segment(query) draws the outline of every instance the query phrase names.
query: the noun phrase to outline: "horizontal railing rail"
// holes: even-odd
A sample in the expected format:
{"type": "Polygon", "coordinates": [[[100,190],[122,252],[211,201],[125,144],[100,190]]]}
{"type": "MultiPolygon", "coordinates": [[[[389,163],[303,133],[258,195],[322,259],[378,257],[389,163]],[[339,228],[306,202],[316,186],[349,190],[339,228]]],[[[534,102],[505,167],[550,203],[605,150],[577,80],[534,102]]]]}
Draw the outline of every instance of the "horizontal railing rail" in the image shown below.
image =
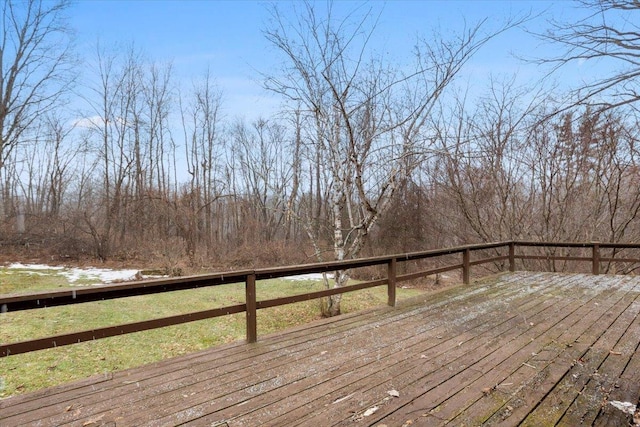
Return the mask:
{"type": "Polygon", "coordinates": [[[257,339],[257,310],[278,306],[386,285],[389,305],[396,306],[396,283],[460,269],[463,283],[470,283],[471,267],[484,264],[508,264],[509,271],[515,271],[516,260],[555,260],[591,262],[593,274],[599,274],[601,262],[621,262],[640,263],[640,259],[608,257],[601,256],[600,249],[640,249],[640,244],[627,243],[503,241],[408,253],[357,259],[271,268],[227,272],[204,275],[78,288],[24,294],[0,295],[0,313],[82,303],[231,284],[245,283],[245,303],[160,318],[11,343],[0,344],[0,356],[12,355],[185,323],[245,312],[246,316],[246,340],[254,343],[257,339]],[[384,265],[388,268],[386,277],[341,287],[258,301],[256,297],[256,281],[313,273],[330,273],[345,270],[384,265]],[[450,256],[461,254],[459,262],[400,275],[396,274],[398,263],[450,256]],[[516,249],[527,247],[585,248],[591,250],[590,256],[536,255],[516,253],[516,249]],[[471,254],[486,251],[480,258],[472,259],[471,254]]]}
{"type": "Polygon", "coordinates": [[[573,256],[549,254],[541,255],[512,255],[513,249],[510,249],[510,265],[514,265],[515,259],[526,260],[555,261],[567,261],[590,262],[592,266],[591,270],[592,274],[600,274],[601,264],[605,262],[630,263],[640,263],[640,258],[631,258],[615,256],[602,256],[601,251],[603,249],[623,250],[626,249],[640,249],[640,243],[624,243],[602,242],[549,242],[527,241],[514,241],[510,243],[510,247],[536,247],[559,248],[576,248],[591,249],[590,256],[573,256]]]}

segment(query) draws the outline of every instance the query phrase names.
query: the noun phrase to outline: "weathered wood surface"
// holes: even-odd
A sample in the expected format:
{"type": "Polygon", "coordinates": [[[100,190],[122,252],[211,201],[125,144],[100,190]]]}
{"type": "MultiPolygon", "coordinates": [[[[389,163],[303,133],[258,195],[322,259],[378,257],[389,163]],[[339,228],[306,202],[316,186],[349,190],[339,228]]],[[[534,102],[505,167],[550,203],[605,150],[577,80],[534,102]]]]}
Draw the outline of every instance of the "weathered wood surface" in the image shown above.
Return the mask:
{"type": "Polygon", "coordinates": [[[301,425],[316,426],[353,425],[359,426],[474,425],[600,425],[623,426],[632,423],[632,416],[611,405],[611,401],[629,402],[636,406],[640,397],[640,278],[625,276],[564,275],[547,273],[513,273],[431,294],[399,305],[328,319],[265,337],[254,344],[237,343],[125,371],[105,375],[0,401],[0,425],[77,426],[170,426],[177,425],[214,426],[301,425]]]}

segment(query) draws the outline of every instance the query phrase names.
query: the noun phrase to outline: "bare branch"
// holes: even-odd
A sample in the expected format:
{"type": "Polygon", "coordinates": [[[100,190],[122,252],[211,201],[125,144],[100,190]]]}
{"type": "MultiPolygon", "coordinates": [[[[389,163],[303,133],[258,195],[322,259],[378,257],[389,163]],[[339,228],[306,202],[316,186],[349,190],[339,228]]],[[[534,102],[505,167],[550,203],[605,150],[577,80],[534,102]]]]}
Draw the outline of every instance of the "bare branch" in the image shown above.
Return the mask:
{"type": "Polygon", "coordinates": [[[571,100],[561,111],[566,111],[574,106],[590,104],[603,111],[631,104],[640,99],[640,91],[638,87],[637,78],[640,72],[640,28],[637,23],[637,18],[640,14],[640,3],[633,0],[583,0],[578,2],[581,10],[587,11],[588,15],[577,22],[551,22],[551,29],[546,33],[533,33],[544,41],[559,46],[562,50],[557,56],[535,59],[532,63],[552,65],[551,74],[571,63],[606,61],[614,64],[615,70],[605,77],[588,82],[573,90],[571,100]]]}

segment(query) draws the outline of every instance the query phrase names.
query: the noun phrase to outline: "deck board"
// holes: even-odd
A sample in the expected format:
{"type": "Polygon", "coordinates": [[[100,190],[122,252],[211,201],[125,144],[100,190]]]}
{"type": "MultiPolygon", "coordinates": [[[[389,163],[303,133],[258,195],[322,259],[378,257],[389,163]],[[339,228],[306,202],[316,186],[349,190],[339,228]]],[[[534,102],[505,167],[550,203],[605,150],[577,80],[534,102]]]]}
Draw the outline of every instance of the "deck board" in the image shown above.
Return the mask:
{"type": "Polygon", "coordinates": [[[256,344],[234,343],[124,371],[97,376],[74,383],[0,400],[0,425],[141,426],[207,425],[247,426],[432,425],[628,425],[632,417],[608,404],[612,399],[637,404],[640,396],[640,277],[517,272],[482,280],[470,286],[461,286],[421,296],[392,309],[388,307],[322,320],[260,338],[256,344]]]}

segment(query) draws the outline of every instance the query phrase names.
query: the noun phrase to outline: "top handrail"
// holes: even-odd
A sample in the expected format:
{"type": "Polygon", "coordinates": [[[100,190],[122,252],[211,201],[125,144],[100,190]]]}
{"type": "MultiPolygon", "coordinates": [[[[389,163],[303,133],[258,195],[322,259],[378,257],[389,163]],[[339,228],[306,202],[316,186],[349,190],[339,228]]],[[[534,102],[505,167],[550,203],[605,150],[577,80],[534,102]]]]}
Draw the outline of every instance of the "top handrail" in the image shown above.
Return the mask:
{"type": "MultiPolygon", "coordinates": [[[[640,243],[582,242],[551,242],[510,240],[459,246],[448,248],[364,258],[349,260],[333,261],[287,266],[223,272],[218,273],[141,281],[76,288],[71,287],[52,291],[0,295],[0,311],[14,311],[73,304],[160,293],[245,282],[249,275],[254,275],[256,280],[260,280],[312,273],[322,273],[385,264],[394,259],[401,261],[410,261],[436,257],[469,251],[482,250],[503,247],[554,247],[577,248],[610,248],[625,249],[640,248],[640,243]]],[[[523,258],[522,256],[514,256],[513,258],[523,258]]],[[[513,259],[509,261],[513,265],[513,259]]]]}
{"type": "Polygon", "coordinates": [[[130,282],[118,284],[100,285],[78,288],[67,288],[58,290],[19,294],[0,295],[0,307],[2,311],[13,311],[82,303],[127,297],[153,294],[206,287],[245,282],[249,275],[254,275],[256,280],[260,280],[314,273],[323,273],[370,266],[388,264],[392,259],[407,261],[423,259],[475,250],[488,249],[507,246],[510,242],[492,242],[484,244],[473,244],[449,248],[356,259],[305,264],[299,265],[224,272],[210,274],[130,282]]]}

